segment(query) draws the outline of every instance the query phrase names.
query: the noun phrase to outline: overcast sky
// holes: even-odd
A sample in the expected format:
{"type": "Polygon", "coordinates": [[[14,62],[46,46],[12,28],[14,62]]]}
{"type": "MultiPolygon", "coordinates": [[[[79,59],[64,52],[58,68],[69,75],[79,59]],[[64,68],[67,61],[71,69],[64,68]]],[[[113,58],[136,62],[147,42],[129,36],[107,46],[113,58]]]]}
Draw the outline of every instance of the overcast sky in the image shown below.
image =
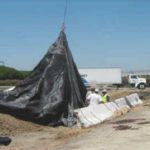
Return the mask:
{"type": "MultiPolygon", "coordinates": [[[[150,69],[150,0],[68,0],[68,11],[66,21],[66,32],[70,48],[74,57],[76,63],[78,67],[120,67],[124,70],[135,70],[150,69]]],[[[4,60],[6,65],[22,70],[32,70],[44,55],[47,51],[48,47],[56,40],[59,34],[63,18],[63,14],[65,5],[65,0],[0,0],[0,60],[4,60]]]]}

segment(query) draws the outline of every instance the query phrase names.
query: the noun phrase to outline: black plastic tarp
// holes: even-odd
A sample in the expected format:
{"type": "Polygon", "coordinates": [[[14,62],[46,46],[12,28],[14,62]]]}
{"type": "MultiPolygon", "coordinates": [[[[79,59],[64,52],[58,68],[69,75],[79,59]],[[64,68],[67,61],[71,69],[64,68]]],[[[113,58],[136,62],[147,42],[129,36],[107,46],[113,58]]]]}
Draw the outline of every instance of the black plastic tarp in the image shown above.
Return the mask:
{"type": "Polygon", "coordinates": [[[73,115],[73,110],[78,108],[85,107],[85,101],[86,89],[82,81],[75,64],[71,53],[69,49],[67,39],[65,34],[62,30],[59,36],[55,43],[49,48],[47,53],[39,63],[29,75],[29,76],[24,79],[15,89],[7,93],[0,93],[0,112],[8,113],[24,120],[27,120],[41,124],[48,125],[60,125],[71,126],[75,123],[75,119],[73,115]]]}

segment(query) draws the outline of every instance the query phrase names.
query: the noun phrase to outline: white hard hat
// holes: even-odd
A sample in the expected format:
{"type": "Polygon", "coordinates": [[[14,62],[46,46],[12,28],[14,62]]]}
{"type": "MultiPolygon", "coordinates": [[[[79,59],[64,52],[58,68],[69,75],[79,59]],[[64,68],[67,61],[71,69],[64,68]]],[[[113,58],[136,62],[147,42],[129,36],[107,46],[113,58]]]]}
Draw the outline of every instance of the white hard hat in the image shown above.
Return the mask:
{"type": "Polygon", "coordinates": [[[95,92],[99,92],[99,89],[95,89],[95,92]]]}
{"type": "Polygon", "coordinates": [[[104,93],[107,93],[107,90],[105,89],[104,88],[102,92],[104,93]]]}

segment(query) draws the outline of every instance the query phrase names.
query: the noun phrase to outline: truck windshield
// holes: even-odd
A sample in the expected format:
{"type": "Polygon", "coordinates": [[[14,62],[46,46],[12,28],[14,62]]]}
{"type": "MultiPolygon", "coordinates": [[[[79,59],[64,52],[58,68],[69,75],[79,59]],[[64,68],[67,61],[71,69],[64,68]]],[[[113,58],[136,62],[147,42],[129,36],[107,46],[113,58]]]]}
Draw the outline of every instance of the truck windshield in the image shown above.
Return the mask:
{"type": "Polygon", "coordinates": [[[132,75],[131,78],[133,79],[137,79],[139,77],[135,75],[132,75]]]}

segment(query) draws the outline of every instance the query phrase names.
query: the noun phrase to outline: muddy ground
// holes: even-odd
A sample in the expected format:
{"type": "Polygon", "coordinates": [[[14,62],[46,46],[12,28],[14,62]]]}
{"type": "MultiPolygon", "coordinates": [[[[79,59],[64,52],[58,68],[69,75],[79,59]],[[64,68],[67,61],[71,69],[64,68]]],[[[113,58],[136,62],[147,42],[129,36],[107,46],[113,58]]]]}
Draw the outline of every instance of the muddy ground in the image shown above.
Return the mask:
{"type": "MultiPolygon", "coordinates": [[[[0,149],[5,150],[52,150],[63,147],[64,146],[68,143],[70,143],[75,140],[84,137],[90,133],[94,132],[96,127],[86,129],[82,129],[74,127],[73,128],[59,127],[55,128],[44,126],[38,125],[30,122],[24,121],[17,119],[12,116],[5,114],[0,114],[0,136],[7,136],[11,138],[12,138],[12,142],[9,146],[5,147],[6,146],[0,146],[0,149]]],[[[115,89],[109,92],[110,98],[111,96],[111,101],[115,100],[115,99],[129,95],[129,94],[137,92],[140,96],[143,101],[144,101],[144,105],[143,106],[139,106],[131,110],[129,110],[133,113],[139,111],[140,111],[145,108],[143,107],[147,107],[150,102],[150,89],[141,90],[125,88],[121,88],[123,89],[115,89]]],[[[118,127],[116,125],[116,130],[119,128],[126,128],[126,127],[122,126],[118,127]]],[[[99,128],[102,125],[98,125],[99,128]]],[[[130,126],[127,128],[131,128],[130,126]]],[[[115,125],[114,128],[115,130],[115,125]]]]}

